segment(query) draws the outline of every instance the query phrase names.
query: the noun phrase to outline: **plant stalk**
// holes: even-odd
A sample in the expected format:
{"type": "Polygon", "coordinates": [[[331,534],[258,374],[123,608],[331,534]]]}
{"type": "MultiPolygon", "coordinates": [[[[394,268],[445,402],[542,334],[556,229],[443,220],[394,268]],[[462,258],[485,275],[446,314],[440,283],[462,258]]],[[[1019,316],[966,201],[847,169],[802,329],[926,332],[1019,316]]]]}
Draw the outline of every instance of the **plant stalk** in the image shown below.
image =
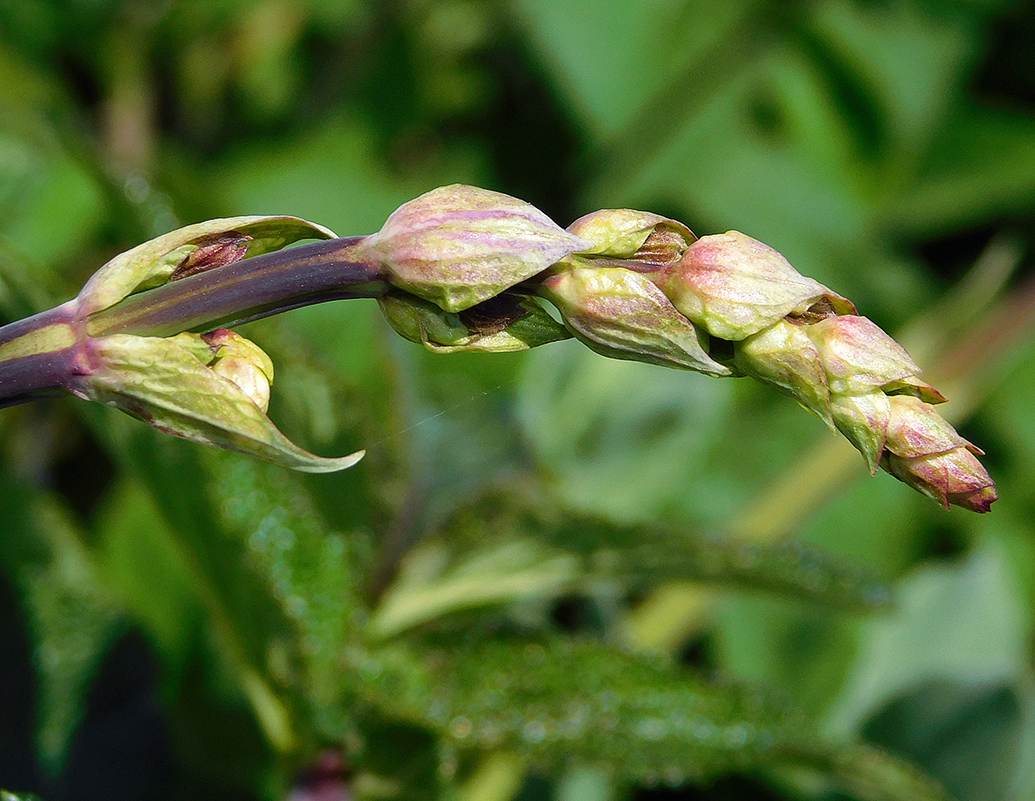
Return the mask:
{"type": "Polygon", "coordinates": [[[187,331],[204,331],[239,324],[307,305],[331,300],[382,296],[389,289],[378,266],[360,260],[357,246],[363,236],[310,243],[245,259],[131,295],[120,303],[81,319],[75,300],[27,318],[0,327],[0,408],[60,393],[74,376],[90,373],[89,340],[115,334],[164,337],[187,331]]]}
{"type": "Polygon", "coordinates": [[[330,300],[382,296],[389,287],[380,274],[380,268],[357,259],[357,245],[364,237],[350,237],[310,243],[245,259],[132,295],[116,305],[93,314],[86,321],[88,335],[97,337],[120,333],[148,336],[170,336],[186,331],[203,331],[240,324],[292,309],[330,300]]]}

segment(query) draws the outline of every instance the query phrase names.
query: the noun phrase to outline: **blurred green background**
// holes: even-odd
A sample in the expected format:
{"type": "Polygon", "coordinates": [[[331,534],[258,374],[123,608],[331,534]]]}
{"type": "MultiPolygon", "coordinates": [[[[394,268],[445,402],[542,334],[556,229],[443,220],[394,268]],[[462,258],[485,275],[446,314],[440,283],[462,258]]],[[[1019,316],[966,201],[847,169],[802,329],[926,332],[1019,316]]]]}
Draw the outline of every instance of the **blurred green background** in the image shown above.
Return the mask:
{"type": "MultiPolygon", "coordinates": [[[[570,341],[524,354],[435,356],[394,337],[371,301],[323,304],[246,327],[278,365],[271,414],[294,439],[322,455],[367,448],[367,459],[345,474],[304,478],[166,438],[113,412],[66,399],[0,411],[0,786],[53,799],[280,798],[315,799],[317,781],[297,779],[327,746],[343,753],[344,772],[324,769],[321,787],[373,799],[456,797],[465,801],[835,797],[826,783],[761,759],[719,759],[714,769],[636,767],[657,745],[656,731],[630,731],[622,752],[582,743],[536,751],[535,708],[514,706],[530,753],[467,736],[472,720],[435,711],[441,685],[381,679],[419,669],[434,641],[477,667],[481,645],[514,636],[602,643],[609,653],[683,674],[765,687],[826,742],[859,737],[914,762],[961,799],[1035,799],[1035,530],[1035,5],[1000,0],[7,0],[0,4],[0,323],[64,301],[110,256],[181,224],[236,214],[296,214],[348,235],[374,232],[398,204],[443,183],[474,183],[530,200],[563,225],[598,207],[639,207],[683,220],[700,235],[734,228],[767,242],[900,339],[950,401],[945,412],[982,449],[1002,497],[988,516],[943,510],[883,474],[869,480],[860,457],[787,399],[759,386],[603,359],[570,341]],[[838,560],[891,585],[894,605],[873,587],[838,560]]],[[[635,707],[638,678],[614,689],[635,707]]],[[[509,669],[503,647],[483,664],[509,669]]]]}

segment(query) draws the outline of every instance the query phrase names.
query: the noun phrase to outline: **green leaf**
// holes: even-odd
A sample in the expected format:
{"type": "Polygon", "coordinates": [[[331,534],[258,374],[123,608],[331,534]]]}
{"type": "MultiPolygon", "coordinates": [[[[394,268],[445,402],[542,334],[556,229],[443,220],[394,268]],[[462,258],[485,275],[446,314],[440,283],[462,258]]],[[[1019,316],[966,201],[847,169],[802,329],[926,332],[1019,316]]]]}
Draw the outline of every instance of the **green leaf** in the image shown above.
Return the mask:
{"type": "MultiPolygon", "coordinates": [[[[222,500],[211,480],[220,463],[210,467],[196,450],[177,440],[158,436],[129,421],[91,414],[91,422],[114,460],[145,483],[174,534],[190,576],[190,584],[203,605],[220,667],[228,671],[231,702],[248,707],[272,748],[283,753],[298,748],[302,734],[296,726],[301,716],[300,706],[287,688],[288,678],[270,671],[271,664],[295,664],[296,641],[289,618],[275,602],[266,579],[257,569],[247,546],[246,535],[229,528],[223,518],[222,500]]],[[[234,458],[230,454],[207,453],[234,458]]]]}
{"type": "Polygon", "coordinates": [[[290,442],[248,395],[235,384],[207,367],[175,340],[119,334],[91,341],[103,368],[83,379],[80,391],[84,397],[115,407],[143,420],[161,431],[193,441],[242,452],[282,466],[305,472],[328,472],[351,467],[362,458],[363,451],[339,458],[320,457],[307,452],[290,442]]]}
{"type": "Polygon", "coordinates": [[[1001,547],[988,543],[967,559],[955,564],[932,565],[921,568],[901,586],[899,607],[881,620],[867,620],[854,671],[845,683],[842,695],[830,713],[831,731],[848,732],[867,714],[902,693],[931,680],[953,681],[969,685],[1000,681],[1009,683],[1019,676],[1026,661],[1027,626],[1009,570],[1004,563],[1005,553],[1001,547]]]}
{"type": "Polygon", "coordinates": [[[626,521],[648,519],[711,505],[712,495],[702,466],[707,449],[722,436],[733,383],[642,364],[601,358],[578,343],[559,343],[528,354],[516,411],[538,463],[554,478],[560,498],[574,508],[626,521]]]}
{"type": "Polygon", "coordinates": [[[553,770],[574,762],[598,766],[625,779],[639,782],[701,780],[732,770],[754,768],[777,759],[782,749],[797,741],[803,731],[801,721],[771,703],[762,693],[738,687],[713,685],[679,671],[666,662],[641,658],[593,642],[473,640],[430,652],[425,658],[429,699],[417,708],[407,708],[405,693],[378,700],[400,715],[423,722],[460,749],[515,751],[535,767],[553,770]]]}
{"type": "Polygon", "coordinates": [[[1018,759],[1026,714],[1016,691],[1004,684],[973,685],[933,680],[893,700],[867,721],[862,733],[867,739],[904,756],[936,777],[961,801],[979,801],[983,799],[1011,797],[1011,783],[1017,775],[1018,759]]]}
{"type": "Polygon", "coordinates": [[[382,655],[359,667],[370,679],[367,688],[382,709],[430,727],[462,753],[508,751],[518,754],[535,770],[558,771],[577,764],[595,767],[627,782],[674,785],[705,782],[730,772],[802,768],[833,785],[851,789],[865,799],[888,801],[942,801],[944,794],[919,772],[878,750],[859,745],[823,743],[807,723],[757,689],[702,680],[661,659],[632,655],[593,641],[481,639],[448,643],[422,657],[424,668],[401,679],[399,653],[382,655]]]}
{"type": "Polygon", "coordinates": [[[0,538],[0,567],[11,577],[23,601],[33,644],[35,661],[40,680],[37,745],[43,763],[53,771],[61,765],[67,745],[79,723],[88,686],[105,651],[124,619],[90,556],[82,544],[82,534],[49,494],[35,493],[0,472],[0,506],[4,511],[4,536],[0,538]]]}
{"type": "Polygon", "coordinates": [[[335,236],[328,228],[293,217],[243,216],[212,220],[187,226],[155,238],[117,256],[97,271],[85,285],[78,298],[80,311],[84,316],[110,307],[127,297],[139,288],[161,278],[167,278],[181,261],[193,251],[199,242],[211,237],[234,232],[251,238],[247,243],[247,257],[281,249],[287,245],[302,239],[329,239],[335,236]]]}
{"type": "Polygon", "coordinates": [[[808,23],[859,84],[865,97],[872,103],[886,131],[885,151],[892,166],[905,156],[910,157],[941,125],[962,74],[974,59],[976,37],[972,36],[972,21],[962,14],[937,14],[917,4],[899,4],[879,7],[865,6],[840,0],[820,4],[808,17],[808,23]]]}
{"type": "Polygon", "coordinates": [[[222,528],[245,546],[253,568],[266,584],[266,590],[296,631],[293,647],[298,650],[305,670],[301,680],[306,703],[318,716],[335,717],[342,693],[350,690],[350,681],[341,675],[340,654],[353,642],[364,615],[362,568],[369,562],[368,545],[363,531],[338,532],[329,529],[315,508],[302,477],[224,453],[208,452],[206,458],[212,491],[223,501],[218,505],[222,528]]]}
{"type": "Polygon", "coordinates": [[[564,92],[572,106],[593,132],[606,137],[630,123],[643,108],[655,100],[659,89],[682,85],[683,71],[718,40],[732,38],[731,25],[745,12],[747,4],[705,0],[690,7],[679,0],[654,0],[648,3],[617,3],[601,0],[572,4],[551,2],[547,0],[521,0],[516,6],[518,21],[543,57],[555,85],[564,92]],[[588,53],[602,54],[601,58],[587,58],[588,53]],[[708,25],[698,24],[706,18],[708,25]]]}
{"type": "Polygon", "coordinates": [[[921,234],[953,230],[1005,215],[1026,212],[1035,199],[1035,119],[1029,114],[977,107],[969,103],[961,103],[931,147],[915,186],[884,207],[881,213],[891,227],[921,234]]]}
{"type": "Polygon", "coordinates": [[[826,605],[857,610],[876,609],[889,602],[888,588],[819,551],[792,541],[773,544],[747,543],[649,524],[619,524],[603,518],[551,509],[548,490],[518,487],[511,480],[506,487],[476,498],[406,556],[399,576],[370,620],[370,633],[383,638],[456,611],[589,591],[602,583],[634,590],[671,580],[695,580],[727,586],[761,589],[826,605]]]}
{"type": "Polygon", "coordinates": [[[94,557],[106,586],[148,634],[162,660],[166,686],[175,686],[183,677],[189,659],[195,656],[194,645],[203,624],[203,607],[189,559],[185,557],[175,534],[165,523],[159,507],[138,478],[120,481],[104,501],[93,522],[94,557]]]}

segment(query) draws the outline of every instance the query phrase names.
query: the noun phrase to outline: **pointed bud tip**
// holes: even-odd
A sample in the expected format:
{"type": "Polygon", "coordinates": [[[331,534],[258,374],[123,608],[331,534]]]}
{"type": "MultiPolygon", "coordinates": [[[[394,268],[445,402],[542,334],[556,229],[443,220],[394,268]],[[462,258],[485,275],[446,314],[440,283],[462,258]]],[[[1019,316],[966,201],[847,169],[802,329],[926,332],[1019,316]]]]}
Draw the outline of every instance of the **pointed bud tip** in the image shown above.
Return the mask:
{"type": "Polygon", "coordinates": [[[991,504],[999,499],[994,484],[980,489],[967,493],[951,494],[947,496],[948,503],[959,506],[978,513],[988,513],[991,509],[991,504]]]}

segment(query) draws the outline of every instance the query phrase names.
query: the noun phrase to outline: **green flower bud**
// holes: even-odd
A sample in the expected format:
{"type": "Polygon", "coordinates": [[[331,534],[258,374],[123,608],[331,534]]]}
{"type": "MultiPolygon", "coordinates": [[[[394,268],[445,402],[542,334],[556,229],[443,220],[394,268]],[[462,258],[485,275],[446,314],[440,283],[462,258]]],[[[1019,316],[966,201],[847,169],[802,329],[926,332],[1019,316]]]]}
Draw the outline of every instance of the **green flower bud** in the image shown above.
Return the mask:
{"type": "Polygon", "coordinates": [[[268,409],[271,387],[274,375],[274,366],[268,355],[254,343],[227,329],[218,329],[212,332],[201,335],[201,339],[207,344],[214,354],[214,360],[208,365],[215,373],[228,379],[244,392],[264,413],[268,409]]]}
{"type": "Polygon", "coordinates": [[[572,259],[562,265],[562,269],[541,282],[541,294],[553,303],[576,336],[593,350],[606,356],[695,370],[717,376],[731,376],[731,371],[708,355],[693,325],[675,309],[662,292],[645,275],[620,267],[581,266],[591,264],[580,259],[572,259]]]}
{"type": "Polygon", "coordinates": [[[714,336],[733,341],[741,340],[772,325],[793,312],[806,313],[812,304],[821,299],[838,313],[855,312],[851,304],[814,280],[802,276],[775,250],[735,230],[723,234],[702,237],[689,247],[681,260],[656,277],[656,281],[682,314],[714,336]]]}
{"type": "Polygon", "coordinates": [[[461,352],[499,352],[518,351],[569,338],[571,334],[531,298],[521,298],[505,294],[457,313],[444,311],[434,304],[407,293],[394,291],[377,300],[385,317],[396,332],[408,340],[423,344],[431,351],[440,353],[461,352]]]}
{"type": "Polygon", "coordinates": [[[891,413],[881,465],[892,475],[940,503],[947,509],[953,504],[978,512],[986,512],[998,497],[992,480],[975,456],[983,453],[964,439],[928,404],[909,395],[890,396],[891,413]]]}
{"type": "Polygon", "coordinates": [[[87,341],[89,368],[68,385],[76,395],[117,408],[152,425],[156,429],[192,441],[246,453],[271,462],[305,472],[327,472],[351,467],[364,455],[360,452],[334,460],[310,454],[289,441],[264,413],[260,374],[268,378],[273,372],[267,356],[253,344],[231,332],[214,332],[209,341],[191,333],[165,339],[119,334],[87,341]]]}
{"type": "Polygon", "coordinates": [[[655,265],[664,265],[678,260],[696,239],[691,230],[681,223],[652,213],[625,209],[597,211],[584,216],[568,226],[567,230],[590,243],[591,247],[579,255],[603,256],[637,261],[655,265]]]}
{"type": "Polygon", "coordinates": [[[362,249],[368,260],[381,263],[393,285],[432,302],[448,312],[456,312],[474,306],[539,273],[566,256],[589,247],[588,243],[558,226],[534,206],[504,194],[465,185],[452,185],[431,191],[401,206],[390,216],[380,231],[363,241],[362,249]]]}
{"type": "Polygon", "coordinates": [[[872,475],[878,471],[885,446],[888,428],[891,417],[891,398],[878,389],[861,395],[832,395],[830,399],[831,412],[835,426],[862,454],[872,475]]]}
{"type": "Polygon", "coordinates": [[[830,408],[830,390],[818,349],[809,335],[809,327],[783,319],[769,327],[735,344],[735,365],[741,372],[771,385],[792,396],[802,406],[822,419],[833,429],[834,423],[830,408]]]}

